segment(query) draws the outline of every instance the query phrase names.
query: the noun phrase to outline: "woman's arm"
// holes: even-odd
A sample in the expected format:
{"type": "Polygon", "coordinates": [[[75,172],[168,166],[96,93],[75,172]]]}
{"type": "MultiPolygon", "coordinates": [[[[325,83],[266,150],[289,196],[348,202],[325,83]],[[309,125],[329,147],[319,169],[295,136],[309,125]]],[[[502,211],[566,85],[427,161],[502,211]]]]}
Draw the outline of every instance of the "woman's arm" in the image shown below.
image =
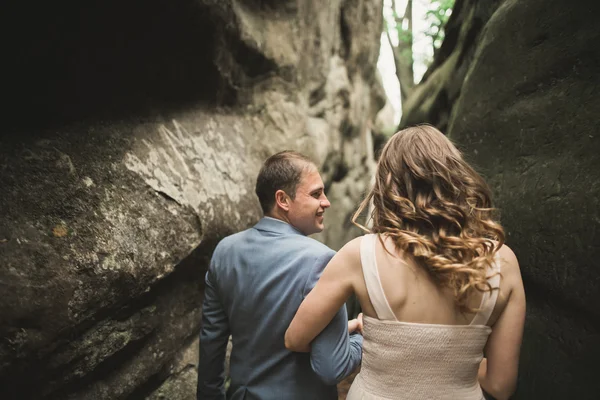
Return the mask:
{"type": "Polygon", "coordinates": [[[310,343],[328,324],[353,292],[353,280],[356,273],[356,267],[360,268],[360,257],[359,250],[360,238],[348,243],[331,259],[313,290],[307,296],[301,305],[285,334],[285,347],[295,352],[305,350],[310,343]]]}
{"type": "Polygon", "coordinates": [[[526,302],[523,284],[517,259],[513,252],[505,245],[500,251],[500,256],[504,261],[502,271],[505,287],[510,288],[510,292],[507,304],[493,327],[485,350],[486,358],[480,367],[479,374],[479,382],[484,390],[498,400],[508,399],[514,392],[516,387],[520,350],[523,333],[526,309],[526,302]]]}
{"type": "MultiPolygon", "coordinates": [[[[360,313],[357,318],[348,321],[348,333],[350,334],[356,332],[360,333],[362,336],[363,324],[362,313],[360,313]]],[[[299,352],[310,353],[311,351],[311,345],[309,344],[302,348],[293,348],[295,349],[287,348],[295,352],[299,352]]]]}

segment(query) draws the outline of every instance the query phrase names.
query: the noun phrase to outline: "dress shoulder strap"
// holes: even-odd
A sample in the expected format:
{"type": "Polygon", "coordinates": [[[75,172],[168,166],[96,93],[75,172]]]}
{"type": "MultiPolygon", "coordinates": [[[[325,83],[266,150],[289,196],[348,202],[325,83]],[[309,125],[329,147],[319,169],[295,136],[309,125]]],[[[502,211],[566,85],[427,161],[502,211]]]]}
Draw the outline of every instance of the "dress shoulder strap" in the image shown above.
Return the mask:
{"type": "Polygon", "coordinates": [[[499,293],[500,279],[500,265],[498,252],[495,256],[490,269],[491,273],[489,276],[488,281],[494,290],[492,292],[486,291],[483,295],[479,310],[469,325],[486,325],[495,307],[499,293]]]}
{"type": "Polygon", "coordinates": [[[367,290],[370,300],[377,314],[378,319],[383,320],[391,320],[398,321],[390,306],[386,298],[382,287],[375,256],[375,251],[377,235],[373,234],[364,235],[361,241],[360,250],[361,261],[363,273],[367,290]]]}

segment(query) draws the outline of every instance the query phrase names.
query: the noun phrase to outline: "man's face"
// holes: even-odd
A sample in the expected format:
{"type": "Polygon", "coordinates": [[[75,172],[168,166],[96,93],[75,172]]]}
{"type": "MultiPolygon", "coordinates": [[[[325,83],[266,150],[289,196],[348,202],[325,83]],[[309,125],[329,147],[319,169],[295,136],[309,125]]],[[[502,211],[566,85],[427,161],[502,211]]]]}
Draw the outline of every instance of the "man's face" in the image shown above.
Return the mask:
{"type": "Polygon", "coordinates": [[[321,232],[324,228],[324,213],[325,209],[330,207],[330,203],[324,192],[324,186],[321,177],[315,167],[304,171],[297,187],[295,199],[290,201],[290,207],[288,213],[289,223],[306,235],[321,232]]]}

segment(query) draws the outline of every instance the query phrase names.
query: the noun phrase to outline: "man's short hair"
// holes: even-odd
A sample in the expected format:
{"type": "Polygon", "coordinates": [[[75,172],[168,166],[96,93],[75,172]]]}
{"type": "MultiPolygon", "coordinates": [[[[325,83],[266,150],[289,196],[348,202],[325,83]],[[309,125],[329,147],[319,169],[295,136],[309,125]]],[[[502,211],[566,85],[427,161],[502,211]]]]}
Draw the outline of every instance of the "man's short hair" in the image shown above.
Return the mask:
{"type": "Polygon", "coordinates": [[[295,151],[286,150],[275,154],[268,158],[263,164],[257,178],[255,191],[257,195],[264,214],[268,214],[272,209],[275,203],[275,194],[278,190],[282,190],[286,193],[293,199],[295,198],[296,190],[304,171],[315,164],[307,157],[295,151]]]}

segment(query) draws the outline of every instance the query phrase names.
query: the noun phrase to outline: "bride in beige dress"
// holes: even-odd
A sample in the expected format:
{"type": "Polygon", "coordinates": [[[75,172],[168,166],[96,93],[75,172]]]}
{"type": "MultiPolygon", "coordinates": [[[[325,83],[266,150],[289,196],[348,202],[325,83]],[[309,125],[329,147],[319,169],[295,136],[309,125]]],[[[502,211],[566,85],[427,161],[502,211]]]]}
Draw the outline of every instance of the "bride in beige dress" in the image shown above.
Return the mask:
{"type": "Polygon", "coordinates": [[[317,285],[302,304],[285,335],[288,349],[302,351],[320,333],[351,294],[356,293],[364,314],[364,337],[362,366],[348,394],[348,400],[371,399],[444,399],[483,400],[483,390],[497,399],[507,399],[515,391],[519,356],[525,316],[525,296],[518,262],[513,252],[505,245],[502,227],[494,221],[489,188],[480,176],[466,163],[457,149],[441,132],[430,126],[418,126],[398,132],[386,143],[377,166],[375,185],[361,205],[352,222],[372,202],[372,227],[367,234],[346,244],[329,263],[317,285]]]}

